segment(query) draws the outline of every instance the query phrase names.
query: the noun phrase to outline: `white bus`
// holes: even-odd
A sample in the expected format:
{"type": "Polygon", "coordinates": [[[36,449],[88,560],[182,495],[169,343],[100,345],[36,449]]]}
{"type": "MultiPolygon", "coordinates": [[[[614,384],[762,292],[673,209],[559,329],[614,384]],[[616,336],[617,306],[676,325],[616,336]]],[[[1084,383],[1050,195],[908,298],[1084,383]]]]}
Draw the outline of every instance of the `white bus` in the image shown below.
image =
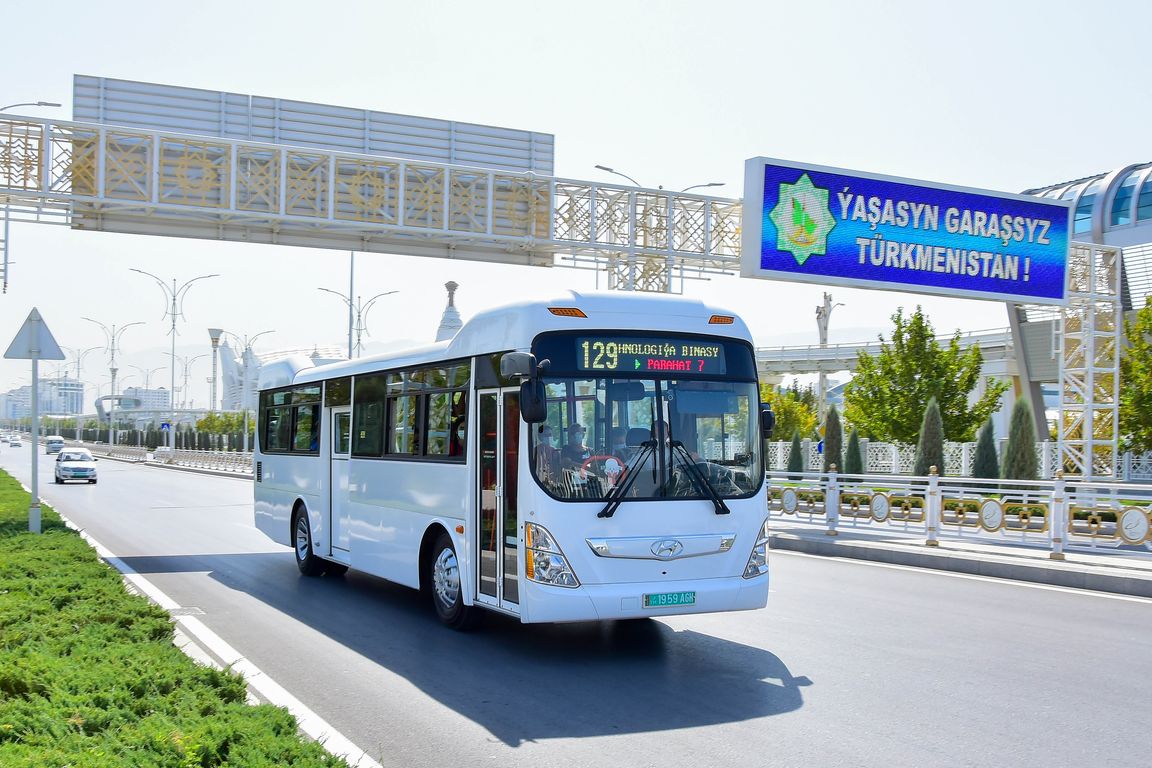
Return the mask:
{"type": "Polygon", "coordinates": [[[482,609],[511,615],[526,623],[619,619],[761,608],[766,605],[768,514],[762,455],[773,415],[760,409],[753,345],[741,319],[695,300],[667,296],[571,293],[553,300],[521,303],[480,313],[449,341],[410,351],[315,367],[301,356],[262,367],[255,469],[255,524],[272,540],[292,547],[303,575],[340,574],[352,568],[427,592],[442,622],[457,629],[470,626],[482,609]]]}

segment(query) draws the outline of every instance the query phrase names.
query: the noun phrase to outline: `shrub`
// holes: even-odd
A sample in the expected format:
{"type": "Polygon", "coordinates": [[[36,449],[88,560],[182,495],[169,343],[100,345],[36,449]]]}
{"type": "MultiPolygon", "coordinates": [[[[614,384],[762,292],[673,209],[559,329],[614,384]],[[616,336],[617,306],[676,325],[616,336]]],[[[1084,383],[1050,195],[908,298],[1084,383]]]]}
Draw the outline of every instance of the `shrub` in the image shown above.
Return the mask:
{"type": "Polygon", "coordinates": [[[863,473],[863,459],[857,430],[853,428],[850,430],[848,443],[846,451],[844,469],[845,474],[851,476],[857,476],[863,473]]]}
{"type": "Polygon", "coordinates": [[[944,444],[943,423],[939,407],[935,398],[930,398],[922,422],[916,452],[914,474],[922,476],[928,475],[931,467],[935,466],[939,475],[944,475],[944,457],[943,452],[944,444]]]}
{"type": "Polygon", "coordinates": [[[978,478],[1000,478],[1000,473],[999,461],[994,442],[992,421],[988,420],[980,430],[973,463],[972,476],[978,478]]]}
{"type": "Polygon", "coordinates": [[[1038,463],[1035,451],[1036,433],[1031,405],[1027,399],[1019,399],[1015,404],[1012,412],[1009,430],[1008,442],[1004,452],[1001,476],[1006,479],[1035,480],[1038,476],[1038,463]]]}
{"type": "Polygon", "coordinates": [[[832,464],[835,464],[838,471],[843,472],[844,468],[842,453],[843,438],[841,421],[836,407],[832,404],[829,408],[825,424],[823,460],[823,471],[828,472],[832,464]]]}
{"type": "MultiPolygon", "coordinates": [[[[791,443],[788,460],[787,469],[789,473],[797,473],[804,471],[804,463],[800,436],[798,431],[794,431],[791,443]]],[[[788,479],[797,480],[801,479],[799,475],[790,474],[788,479]]]]}

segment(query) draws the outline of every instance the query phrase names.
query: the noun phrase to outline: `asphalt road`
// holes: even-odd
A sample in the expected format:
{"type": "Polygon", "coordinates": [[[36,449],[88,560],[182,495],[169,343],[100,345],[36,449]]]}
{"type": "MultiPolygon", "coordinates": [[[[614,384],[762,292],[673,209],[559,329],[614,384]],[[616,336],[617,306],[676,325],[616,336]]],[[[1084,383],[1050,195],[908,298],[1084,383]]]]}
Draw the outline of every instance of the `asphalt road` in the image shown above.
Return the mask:
{"type": "MultiPolygon", "coordinates": [[[[41,495],[185,608],[202,610],[205,624],[384,766],[699,766],[748,764],[778,766],[1147,766],[1147,728],[1152,719],[1152,601],[1063,590],[787,553],[771,556],[773,587],[767,610],[624,624],[526,626],[495,616],[472,635],[444,630],[416,592],[353,573],[342,579],[299,578],[290,551],[269,542],[251,526],[251,481],[100,461],[100,485],[53,486],[51,457],[41,457],[41,495]]],[[[29,448],[0,450],[0,465],[28,484],[29,448]]]]}

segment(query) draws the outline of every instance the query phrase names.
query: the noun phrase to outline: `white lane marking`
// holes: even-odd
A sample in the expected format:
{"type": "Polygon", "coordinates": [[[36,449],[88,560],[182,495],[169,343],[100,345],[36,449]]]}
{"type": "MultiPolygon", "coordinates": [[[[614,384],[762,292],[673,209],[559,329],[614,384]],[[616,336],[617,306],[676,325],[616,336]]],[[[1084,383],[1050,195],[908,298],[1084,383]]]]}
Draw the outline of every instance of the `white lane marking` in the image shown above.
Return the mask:
{"type": "Polygon", "coordinates": [[[999,584],[1004,584],[1022,587],[1090,597],[1097,597],[1137,603],[1152,604],[1152,598],[1112,593],[1094,590],[1064,587],[1016,580],[1004,577],[993,577],[960,573],[927,567],[894,564],[837,556],[831,556],[777,549],[770,552],[774,555],[783,555],[810,558],[906,571],[999,584]]]}
{"type": "MultiPolygon", "coordinates": [[[[248,685],[258,692],[263,699],[274,705],[286,708],[296,719],[302,731],[332,754],[344,758],[353,768],[383,768],[380,764],[243,656],[194,616],[184,616],[175,619],[185,633],[221,660],[226,667],[240,674],[248,685]]],[[[66,525],[79,533],[101,558],[117,569],[132,586],[166,611],[178,610],[182,607],[82,529],[56,510],[66,525]]]]}

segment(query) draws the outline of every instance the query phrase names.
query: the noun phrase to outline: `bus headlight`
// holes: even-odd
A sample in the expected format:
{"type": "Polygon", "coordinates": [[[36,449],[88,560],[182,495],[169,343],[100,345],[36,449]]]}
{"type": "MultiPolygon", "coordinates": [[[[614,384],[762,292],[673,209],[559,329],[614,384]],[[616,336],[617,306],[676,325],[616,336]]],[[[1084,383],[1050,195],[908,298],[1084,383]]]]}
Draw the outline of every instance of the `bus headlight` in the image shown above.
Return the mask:
{"type": "Polygon", "coordinates": [[[540,583],[571,588],[579,587],[580,583],[559,546],[548,531],[541,526],[533,523],[525,523],[526,573],[529,579],[540,583]]]}
{"type": "Polygon", "coordinates": [[[768,538],[769,534],[768,519],[765,518],[747,563],[743,578],[750,579],[765,574],[768,570],[767,560],[768,556],[768,538]]]}

